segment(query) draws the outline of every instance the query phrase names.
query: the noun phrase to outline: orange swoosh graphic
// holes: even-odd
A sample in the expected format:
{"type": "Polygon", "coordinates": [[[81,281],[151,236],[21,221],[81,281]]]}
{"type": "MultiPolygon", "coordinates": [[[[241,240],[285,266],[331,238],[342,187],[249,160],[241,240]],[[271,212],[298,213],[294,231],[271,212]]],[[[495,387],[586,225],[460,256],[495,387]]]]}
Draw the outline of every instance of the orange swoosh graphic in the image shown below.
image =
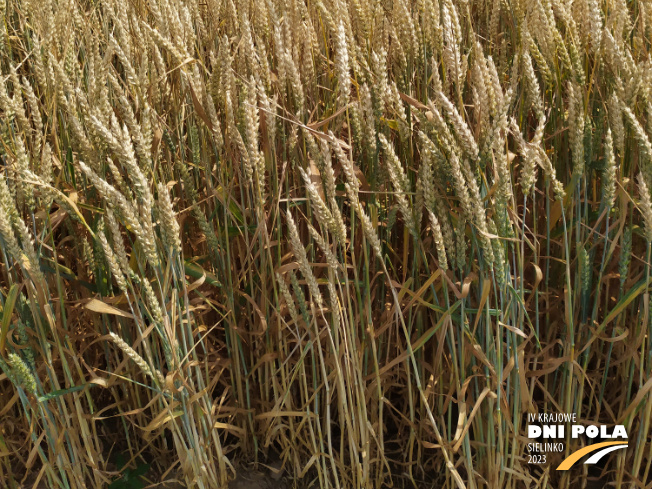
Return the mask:
{"type": "Polygon", "coordinates": [[[556,470],[564,471],[569,469],[573,464],[586,455],[593,452],[605,447],[616,445],[622,445],[626,444],[622,441],[612,441],[610,442],[603,442],[587,446],[575,452],[570,455],[558,466],[556,470]]]}

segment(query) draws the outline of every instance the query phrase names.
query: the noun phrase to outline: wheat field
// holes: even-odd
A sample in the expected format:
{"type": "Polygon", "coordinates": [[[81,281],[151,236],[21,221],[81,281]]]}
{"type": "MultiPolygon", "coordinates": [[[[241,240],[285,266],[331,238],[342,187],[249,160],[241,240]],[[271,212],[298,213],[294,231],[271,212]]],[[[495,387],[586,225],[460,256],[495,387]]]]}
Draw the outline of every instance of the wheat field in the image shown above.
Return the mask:
{"type": "Polygon", "coordinates": [[[263,474],[273,465],[277,474],[264,482],[275,488],[652,488],[652,316],[650,310],[652,219],[652,1],[638,0],[0,0],[0,488],[111,489],[232,487],[244,471],[263,474]],[[550,453],[545,465],[528,462],[528,415],[554,412],[575,413],[579,424],[624,425],[630,445],[593,465],[579,464],[566,473],[554,470],[564,457],[588,442],[566,436],[564,453],[550,453]]]}

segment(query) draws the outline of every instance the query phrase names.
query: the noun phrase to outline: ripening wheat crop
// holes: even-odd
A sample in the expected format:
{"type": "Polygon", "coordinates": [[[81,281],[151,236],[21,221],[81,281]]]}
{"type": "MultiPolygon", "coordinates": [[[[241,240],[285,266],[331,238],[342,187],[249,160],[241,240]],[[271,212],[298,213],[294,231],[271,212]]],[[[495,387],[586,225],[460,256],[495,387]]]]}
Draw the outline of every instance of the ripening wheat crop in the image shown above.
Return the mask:
{"type": "Polygon", "coordinates": [[[246,471],[265,473],[270,463],[277,469],[269,487],[377,489],[384,487],[523,488],[646,487],[652,482],[652,316],[650,309],[652,221],[652,2],[637,0],[0,0],[0,487],[74,489],[165,487],[219,489],[246,471]],[[629,436],[629,448],[611,453],[599,463],[555,471],[561,460],[591,440],[564,436],[564,452],[548,454],[545,464],[529,463],[527,428],[529,413],[574,412],[580,424],[624,425],[629,436]]]}

